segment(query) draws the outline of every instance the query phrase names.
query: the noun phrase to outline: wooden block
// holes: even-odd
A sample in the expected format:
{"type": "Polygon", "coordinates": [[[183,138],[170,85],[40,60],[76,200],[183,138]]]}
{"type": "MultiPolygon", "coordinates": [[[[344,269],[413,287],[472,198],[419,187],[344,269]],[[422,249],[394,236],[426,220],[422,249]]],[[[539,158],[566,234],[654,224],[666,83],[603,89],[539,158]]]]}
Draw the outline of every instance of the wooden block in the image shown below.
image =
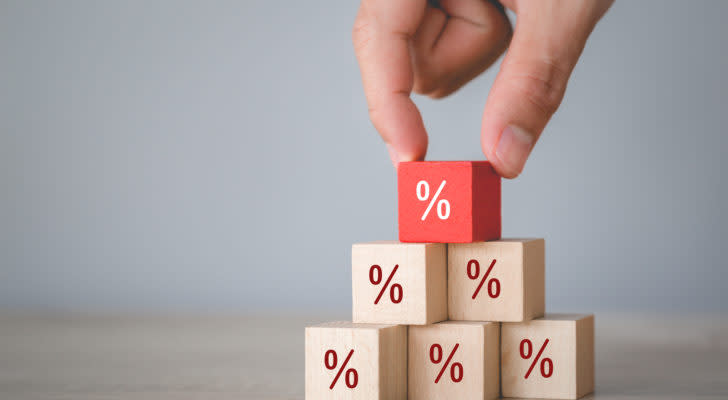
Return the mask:
{"type": "Polygon", "coordinates": [[[422,242],[463,243],[499,239],[501,234],[501,209],[500,178],[490,164],[485,161],[469,161],[431,162],[401,162],[398,167],[398,201],[399,239],[403,242],[422,242]]]}
{"type": "Polygon", "coordinates": [[[503,397],[545,398],[576,399],[594,391],[594,315],[546,314],[545,317],[522,323],[502,323],[501,363],[503,397]]]}
{"type": "Polygon", "coordinates": [[[377,399],[388,400],[398,400],[405,399],[407,395],[407,327],[400,325],[355,324],[347,322],[333,322],[305,328],[305,399],[312,400],[332,399],[363,400],[377,399]]]}
{"type": "Polygon", "coordinates": [[[372,242],[352,245],[352,289],[353,323],[385,323],[418,325],[435,323],[447,319],[447,250],[445,244],[429,243],[372,242]]]}
{"type": "Polygon", "coordinates": [[[500,393],[499,382],[499,343],[500,327],[498,323],[488,322],[470,322],[449,321],[427,326],[410,326],[409,331],[409,350],[408,373],[409,391],[408,400],[454,399],[464,400],[475,399],[481,400],[498,398],[500,393]]]}
{"type": "Polygon", "coordinates": [[[464,244],[452,244],[448,246],[448,304],[449,320],[500,321],[524,321],[543,316],[545,309],[544,239],[503,239],[495,241],[464,244]]]}

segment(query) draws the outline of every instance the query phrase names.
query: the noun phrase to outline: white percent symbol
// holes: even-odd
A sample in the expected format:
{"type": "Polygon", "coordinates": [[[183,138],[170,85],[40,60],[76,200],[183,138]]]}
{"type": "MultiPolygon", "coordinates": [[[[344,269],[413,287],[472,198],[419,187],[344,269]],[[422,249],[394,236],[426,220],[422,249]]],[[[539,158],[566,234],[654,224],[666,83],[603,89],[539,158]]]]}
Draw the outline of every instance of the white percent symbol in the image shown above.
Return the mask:
{"type": "Polygon", "coordinates": [[[437,202],[437,214],[440,220],[444,220],[448,219],[450,215],[450,204],[448,200],[444,199],[437,201],[444,187],[446,184],[445,180],[442,181],[434,196],[430,199],[430,188],[428,182],[424,180],[422,180],[417,183],[416,190],[417,200],[424,201],[430,200],[429,204],[421,218],[423,222],[431,210],[433,206],[437,202]]]}

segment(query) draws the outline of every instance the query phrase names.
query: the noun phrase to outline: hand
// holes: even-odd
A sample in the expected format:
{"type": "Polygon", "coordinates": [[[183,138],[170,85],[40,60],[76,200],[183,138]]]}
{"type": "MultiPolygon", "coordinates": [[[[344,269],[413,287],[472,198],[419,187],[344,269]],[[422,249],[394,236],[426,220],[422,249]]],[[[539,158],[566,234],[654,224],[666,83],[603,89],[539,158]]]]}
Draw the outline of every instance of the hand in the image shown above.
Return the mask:
{"type": "Polygon", "coordinates": [[[353,42],[360,67],[371,120],[387,145],[393,163],[424,159],[427,148],[427,135],[420,113],[410,97],[412,91],[435,98],[447,96],[488,68],[510,46],[486,102],[481,128],[481,145],[484,153],[501,176],[512,179],[520,174],[532,149],[550,118],[560,104],[570,75],[594,26],[612,4],[613,0],[502,0],[501,4],[517,14],[515,32],[498,4],[487,0],[440,0],[435,7],[426,0],[362,0],[353,31],[353,42]]]}

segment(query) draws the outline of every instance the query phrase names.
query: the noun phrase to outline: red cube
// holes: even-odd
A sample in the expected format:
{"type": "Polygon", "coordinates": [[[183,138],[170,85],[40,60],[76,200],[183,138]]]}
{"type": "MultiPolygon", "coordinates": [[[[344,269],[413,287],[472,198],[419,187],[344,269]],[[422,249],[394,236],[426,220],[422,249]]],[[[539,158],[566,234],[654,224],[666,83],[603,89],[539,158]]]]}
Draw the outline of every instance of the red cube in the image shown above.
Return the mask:
{"type": "Polygon", "coordinates": [[[499,239],[501,235],[501,207],[500,178],[489,162],[485,161],[428,161],[423,162],[402,162],[398,166],[399,241],[404,242],[425,242],[464,243],[499,239]]]}

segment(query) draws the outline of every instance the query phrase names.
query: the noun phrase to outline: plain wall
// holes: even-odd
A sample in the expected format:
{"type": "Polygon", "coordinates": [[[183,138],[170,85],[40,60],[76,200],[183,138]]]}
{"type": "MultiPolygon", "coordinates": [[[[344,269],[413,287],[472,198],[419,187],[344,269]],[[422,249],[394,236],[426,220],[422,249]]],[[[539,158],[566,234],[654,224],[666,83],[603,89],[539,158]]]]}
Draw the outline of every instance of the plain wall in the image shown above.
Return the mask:
{"type": "MultiPolygon", "coordinates": [[[[228,2],[172,1],[4,1],[0,2],[0,308],[248,311],[279,310],[348,310],[351,304],[350,247],[353,242],[396,238],[396,177],[384,146],[369,121],[349,34],[357,6],[355,1],[228,2]]],[[[546,237],[548,311],[648,310],[728,311],[726,260],[728,113],[728,2],[619,1],[598,25],[574,73],[563,104],[544,133],[521,177],[503,184],[503,236],[546,237]]],[[[478,140],[482,108],[497,69],[497,65],[458,93],[440,102],[416,96],[431,135],[429,159],[483,159],[478,140]]]]}

